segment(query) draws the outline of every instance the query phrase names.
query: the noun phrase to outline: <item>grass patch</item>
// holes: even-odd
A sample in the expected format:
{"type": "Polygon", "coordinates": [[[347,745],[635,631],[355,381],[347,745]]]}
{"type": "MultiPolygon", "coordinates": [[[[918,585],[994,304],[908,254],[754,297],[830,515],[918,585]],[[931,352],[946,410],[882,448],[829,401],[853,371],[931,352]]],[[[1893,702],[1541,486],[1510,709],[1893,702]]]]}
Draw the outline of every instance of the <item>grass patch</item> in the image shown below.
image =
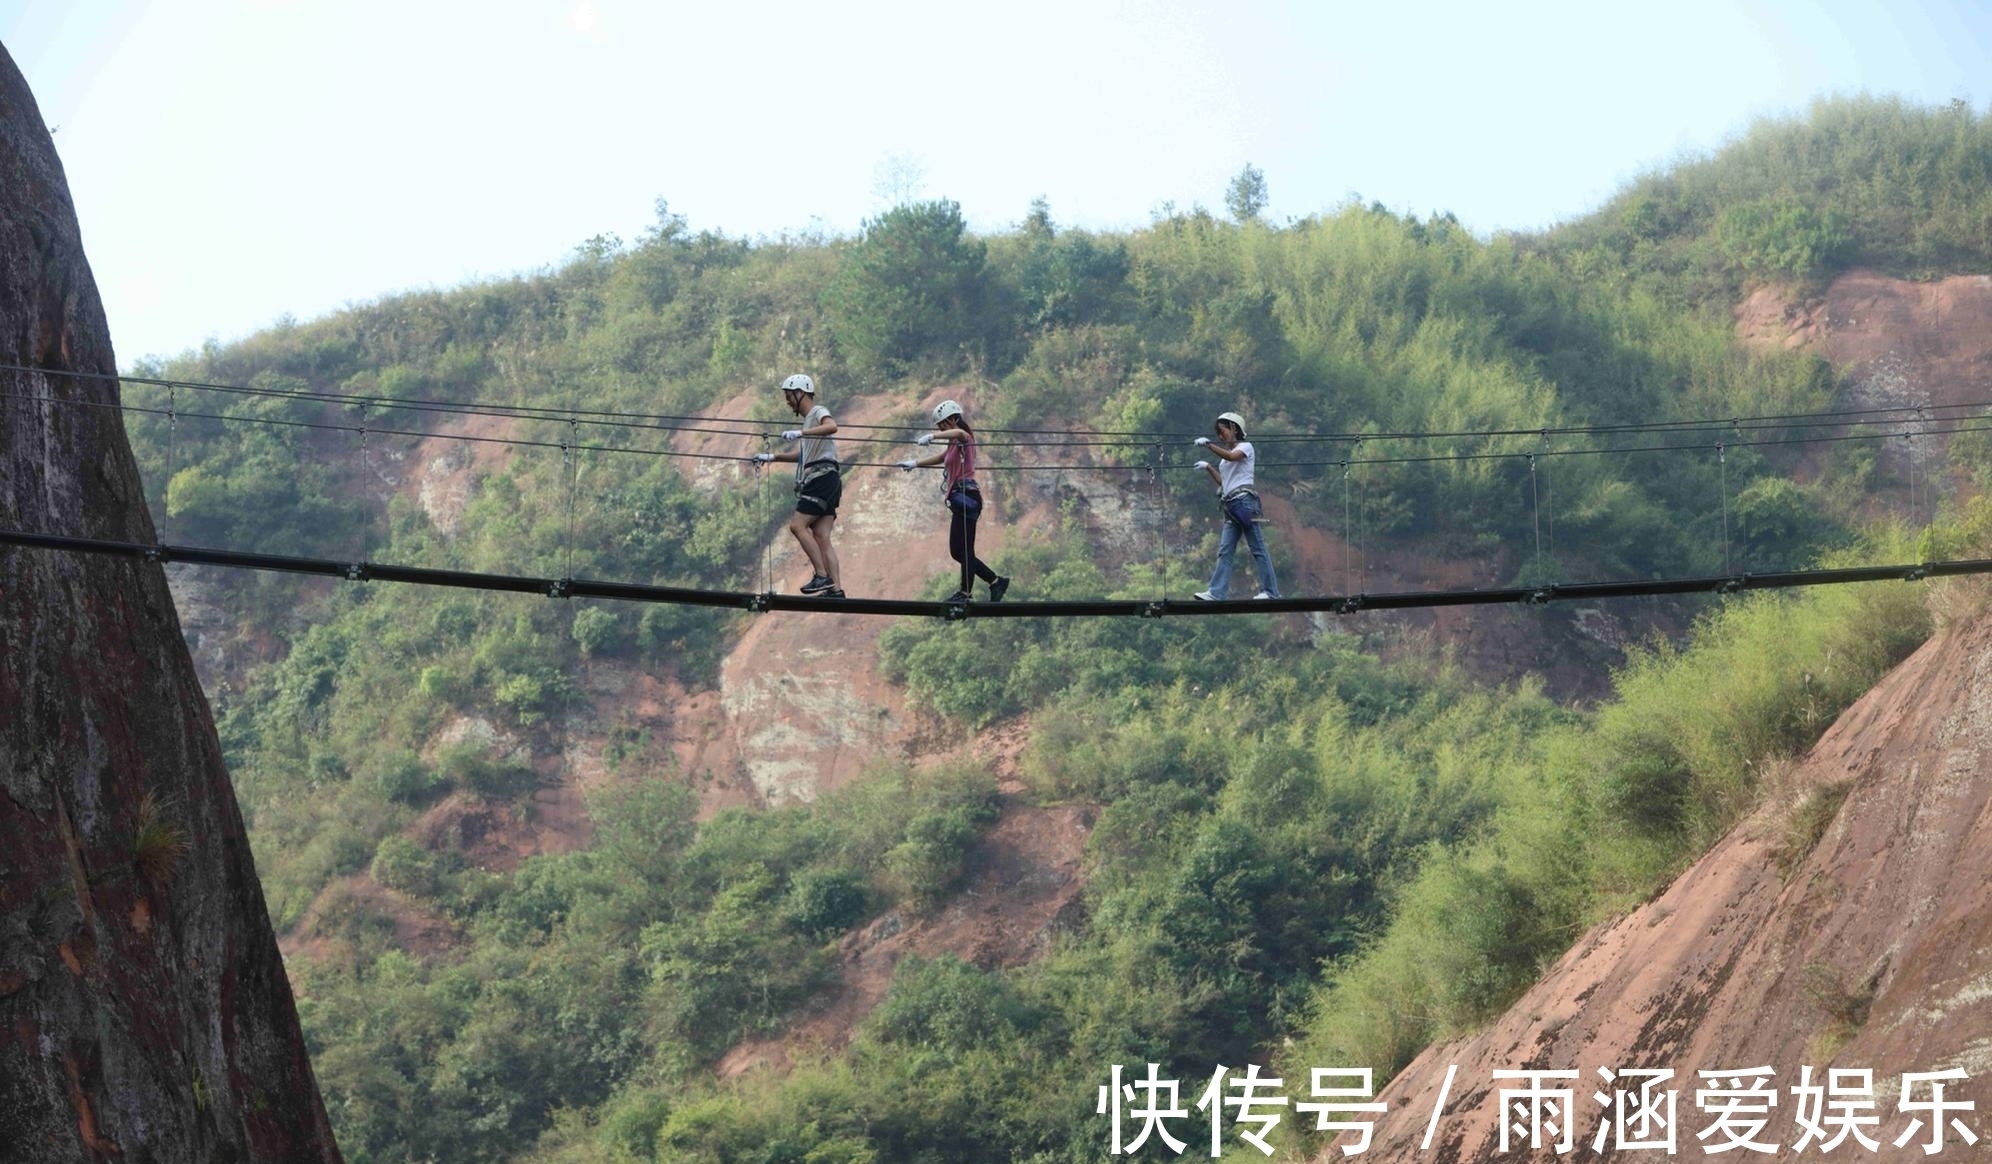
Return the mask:
{"type": "Polygon", "coordinates": [[[1847,985],[1843,972],[1823,961],[1815,960],[1805,964],[1803,990],[1808,1003],[1826,1018],[1826,1026],[1808,1041],[1805,1052],[1808,1061],[1822,1063],[1830,1059],[1859,1033],[1867,1021],[1878,986],[1878,974],[1852,986],[1847,985]]]}
{"type": "Polygon", "coordinates": [[[1770,855],[1782,878],[1788,882],[1809,854],[1814,850],[1837,815],[1852,789],[1853,780],[1842,780],[1813,786],[1806,790],[1785,819],[1781,837],[1771,850],[1770,855]]]}
{"type": "Polygon", "coordinates": [[[133,862],[141,876],[152,886],[163,889],[169,886],[191,844],[187,830],[177,819],[170,803],[148,790],[140,801],[133,844],[133,862]]]}

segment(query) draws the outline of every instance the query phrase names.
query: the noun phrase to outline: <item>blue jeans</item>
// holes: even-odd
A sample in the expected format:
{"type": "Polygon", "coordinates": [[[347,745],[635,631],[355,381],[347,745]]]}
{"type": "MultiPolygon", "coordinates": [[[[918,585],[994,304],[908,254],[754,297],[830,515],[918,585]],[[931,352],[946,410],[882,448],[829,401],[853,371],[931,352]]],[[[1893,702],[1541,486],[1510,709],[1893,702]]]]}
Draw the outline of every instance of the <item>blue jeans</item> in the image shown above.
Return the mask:
{"type": "Polygon", "coordinates": [[[1209,593],[1221,600],[1227,597],[1236,546],[1241,537],[1245,540],[1254,560],[1261,590],[1278,597],[1279,592],[1271,560],[1257,524],[1262,511],[1256,495],[1247,493],[1221,503],[1224,518],[1217,563],[1208,587],[1209,593]]]}

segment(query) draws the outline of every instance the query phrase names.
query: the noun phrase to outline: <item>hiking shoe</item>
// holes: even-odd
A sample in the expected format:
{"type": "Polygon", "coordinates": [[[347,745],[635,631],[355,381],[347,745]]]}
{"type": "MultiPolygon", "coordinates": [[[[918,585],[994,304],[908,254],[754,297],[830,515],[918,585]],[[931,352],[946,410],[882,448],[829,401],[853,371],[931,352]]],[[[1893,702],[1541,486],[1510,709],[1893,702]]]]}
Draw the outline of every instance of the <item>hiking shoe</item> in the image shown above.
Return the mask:
{"type": "Polygon", "coordinates": [[[988,584],[989,602],[1001,602],[1004,598],[1011,583],[1011,578],[1000,576],[988,584]]]}
{"type": "Polygon", "coordinates": [[[1280,596],[1269,591],[1262,590],[1253,596],[1254,600],[1276,599],[1280,596]]]}
{"type": "Polygon", "coordinates": [[[971,601],[972,597],[968,592],[959,590],[943,600],[945,604],[965,604],[971,601]]]}
{"type": "Polygon", "coordinates": [[[800,592],[804,594],[814,594],[834,588],[833,580],[823,574],[814,574],[811,579],[800,587],[800,592]]]}
{"type": "Polygon", "coordinates": [[[1193,598],[1198,601],[1219,601],[1218,597],[1212,592],[1207,590],[1194,593],[1193,598]]]}
{"type": "Polygon", "coordinates": [[[829,587],[818,592],[817,596],[820,597],[834,599],[845,599],[847,596],[843,588],[829,587]]]}

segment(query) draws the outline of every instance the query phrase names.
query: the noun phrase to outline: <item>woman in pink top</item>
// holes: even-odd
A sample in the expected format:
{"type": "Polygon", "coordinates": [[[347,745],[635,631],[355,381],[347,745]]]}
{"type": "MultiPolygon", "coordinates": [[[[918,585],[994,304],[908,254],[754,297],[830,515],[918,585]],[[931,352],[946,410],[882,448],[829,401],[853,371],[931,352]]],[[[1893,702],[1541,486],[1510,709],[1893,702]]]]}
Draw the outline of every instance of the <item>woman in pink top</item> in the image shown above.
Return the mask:
{"type": "Polygon", "coordinates": [[[920,467],[942,467],[945,502],[951,513],[949,553],[961,565],[960,589],[946,600],[956,604],[971,600],[974,580],[980,577],[987,585],[990,602],[1002,601],[1011,579],[998,575],[975,555],[975,529],[983,505],[975,473],[975,438],[957,401],[945,400],[934,409],[936,431],[921,434],[914,443],[925,446],[939,440],[946,443],[945,451],[898,462],[899,467],[908,471],[920,467]]]}

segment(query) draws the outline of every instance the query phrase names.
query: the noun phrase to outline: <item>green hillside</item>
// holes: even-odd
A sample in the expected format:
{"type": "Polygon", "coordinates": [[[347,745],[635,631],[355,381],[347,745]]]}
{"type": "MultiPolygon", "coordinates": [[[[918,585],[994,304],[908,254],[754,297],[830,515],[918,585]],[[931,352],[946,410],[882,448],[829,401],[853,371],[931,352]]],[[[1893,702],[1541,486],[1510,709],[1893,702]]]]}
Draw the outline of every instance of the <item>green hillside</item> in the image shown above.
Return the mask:
{"type": "MultiPolygon", "coordinates": [[[[884,673],[965,734],[1027,713],[1032,733],[1019,764],[1031,800],[1095,805],[1083,915],[1030,966],[993,972],[953,958],[908,959],[846,1052],[776,1077],[722,1085],[711,1068],[741,1038],[779,1034],[836,973],[838,940],[888,909],[932,914],[956,899],[1000,801],[988,771],[890,767],[811,805],[698,819],[695,782],[635,734],[611,741],[593,846],[497,872],[407,831],[449,793],[524,810],[550,775],[474,738],[437,748],[436,732],[466,713],[552,747],[583,667],[607,662],[705,688],[747,618],[704,611],[245,576],[226,583],[237,669],[213,698],[275,924],[308,942],[291,966],[319,1080],[349,1161],[1086,1161],[1104,1152],[1092,1097],[1112,1064],[1161,1063],[1193,1092],[1216,1064],[1399,1066],[1427,1040],[1496,1014],[1591,920],[1650,891],[1752,803],[1764,761],[1799,750],[1929,629],[1916,589],[1889,585],[1700,605],[1691,642],[1636,652],[1599,708],[1561,707],[1530,682],[1490,688],[1444,658],[1380,660],[1369,643],[1274,617],[895,625],[880,643],[884,673]],[[454,927],[459,939],[434,958],[397,948],[395,919],[345,878],[364,871],[454,927]]],[[[1855,262],[1918,275],[1992,269],[1991,134],[1975,113],[1860,98],[1754,127],[1718,154],[1640,179],[1594,216],[1539,236],[1478,239],[1455,222],[1354,205],[1286,225],[1188,211],[1121,234],[1061,229],[1041,202],[1013,230],[977,237],[947,201],[890,209],[853,238],[732,239],[668,213],[639,240],[593,239],[555,270],[447,291],[399,296],[138,370],[158,378],[253,387],[260,396],[132,385],[128,426],[168,541],[466,569],[749,589],[787,497],[773,480],[713,500],[664,455],[668,433],[522,419],[511,435],[539,443],[491,456],[453,537],[404,499],[376,504],[367,474],[461,416],[318,400],[303,392],[680,417],[807,369],[831,392],[916,402],[937,384],[980,384],[979,428],[1194,434],[1222,407],[1250,416],[1272,482],[1307,525],[1342,534],[1351,494],[1373,548],[1469,559],[1522,580],[1666,576],[1886,558],[1978,543],[1982,514],[1950,515],[1923,546],[1860,517],[1891,471],[1860,441],[1546,459],[1554,542],[1537,556],[1543,507],[1526,454],[1611,448],[1605,435],[1547,430],[1793,414],[1835,408],[1842,386],[1816,357],[1739,350],[1727,309],[1756,280],[1818,281],[1855,262]]],[[[1163,560],[1207,565],[1211,539],[1104,558],[1076,516],[995,563],[1036,598],[1152,594],[1163,560]]],[[[1189,472],[1160,477],[1180,513],[1208,502],[1189,472]]],[[[1151,464],[1155,435],[1100,450],[1110,463],[1151,464]]],[[[1804,435],[1767,423],[1751,439],[1804,435]]]]}

